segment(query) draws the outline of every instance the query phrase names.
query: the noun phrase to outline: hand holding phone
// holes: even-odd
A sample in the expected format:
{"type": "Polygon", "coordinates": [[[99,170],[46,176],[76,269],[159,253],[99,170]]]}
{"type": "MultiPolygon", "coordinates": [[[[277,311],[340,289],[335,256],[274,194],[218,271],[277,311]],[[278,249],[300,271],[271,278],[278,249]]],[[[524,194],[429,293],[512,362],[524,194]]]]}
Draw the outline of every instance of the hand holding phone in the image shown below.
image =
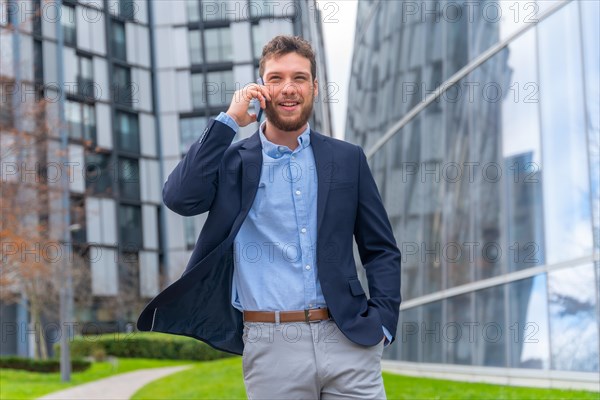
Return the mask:
{"type": "Polygon", "coordinates": [[[261,106],[263,103],[265,108],[268,101],[272,100],[267,88],[263,85],[263,81],[259,78],[256,83],[252,83],[235,92],[230,105],[226,113],[232,118],[233,118],[240,127],[244,127],[251,123],[256,121],[260,122],[262,115],[263,109],[261,106]],[[252,114],[247,111],[252,104],[256,112],[252,114]]]}

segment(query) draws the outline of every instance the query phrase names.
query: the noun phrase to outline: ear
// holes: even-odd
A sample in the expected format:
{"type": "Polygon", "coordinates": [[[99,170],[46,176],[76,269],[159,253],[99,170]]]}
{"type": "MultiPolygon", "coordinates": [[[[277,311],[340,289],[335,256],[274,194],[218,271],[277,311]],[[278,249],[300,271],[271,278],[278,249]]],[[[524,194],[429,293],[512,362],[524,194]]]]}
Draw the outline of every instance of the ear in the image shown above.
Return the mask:
{"type": "Polygon", "coordinates": [[[314,90],[314,97],[317,97],[318,95],[318,81],[315,77],[313,84],[314,90]]]}

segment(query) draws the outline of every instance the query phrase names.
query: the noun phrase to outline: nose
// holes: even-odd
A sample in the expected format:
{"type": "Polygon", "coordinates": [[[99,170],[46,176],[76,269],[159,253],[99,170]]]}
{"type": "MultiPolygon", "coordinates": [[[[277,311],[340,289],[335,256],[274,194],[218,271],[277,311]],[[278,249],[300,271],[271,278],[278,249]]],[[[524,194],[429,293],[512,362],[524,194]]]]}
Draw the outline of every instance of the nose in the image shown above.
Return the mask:
{"type": "Polygon", "coordinates": [[[294,95],[299,89],[295,83],[291,80],[287,80],[284,84],[284,85],[282,89],[282,94],[286,96],[294,95]]]}

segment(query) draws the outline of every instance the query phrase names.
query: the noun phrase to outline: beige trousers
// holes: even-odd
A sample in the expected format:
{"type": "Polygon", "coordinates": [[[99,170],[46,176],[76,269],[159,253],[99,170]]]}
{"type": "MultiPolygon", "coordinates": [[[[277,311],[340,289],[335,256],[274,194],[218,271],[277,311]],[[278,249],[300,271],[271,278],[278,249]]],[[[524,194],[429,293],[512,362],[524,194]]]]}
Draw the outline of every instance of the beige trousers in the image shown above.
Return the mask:
{"type": "Polygon", "coordinates": [[[248,398],[253,400],[314,399],[386,399],[381,372],[381,358],[383,350],[384,340],[375,346],[367,347],[359,345],[347,339],[332,320],[314,322],[274,323],[244,322],[243,340],[245,344],[243,355],[243,367],[244,381],[248,398]]]}

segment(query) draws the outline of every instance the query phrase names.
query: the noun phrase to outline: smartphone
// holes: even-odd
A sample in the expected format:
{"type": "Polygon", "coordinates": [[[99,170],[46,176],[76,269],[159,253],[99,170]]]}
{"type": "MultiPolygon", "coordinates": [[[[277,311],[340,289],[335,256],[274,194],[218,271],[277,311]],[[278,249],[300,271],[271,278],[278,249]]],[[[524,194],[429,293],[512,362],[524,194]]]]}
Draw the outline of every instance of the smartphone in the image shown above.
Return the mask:
{"type": "MultiPolygon", "coordinates": [[[[257,116],[257,121],[260,125],[262,116],[264,110],[261,107],[260,102],[258,99],[254,99],[254,102],[255,112],[257,116]]],[[[264,82],[262,78],[260,77],[259,77],[256,82],[260,85],[264,85],[264,82]]]]}

